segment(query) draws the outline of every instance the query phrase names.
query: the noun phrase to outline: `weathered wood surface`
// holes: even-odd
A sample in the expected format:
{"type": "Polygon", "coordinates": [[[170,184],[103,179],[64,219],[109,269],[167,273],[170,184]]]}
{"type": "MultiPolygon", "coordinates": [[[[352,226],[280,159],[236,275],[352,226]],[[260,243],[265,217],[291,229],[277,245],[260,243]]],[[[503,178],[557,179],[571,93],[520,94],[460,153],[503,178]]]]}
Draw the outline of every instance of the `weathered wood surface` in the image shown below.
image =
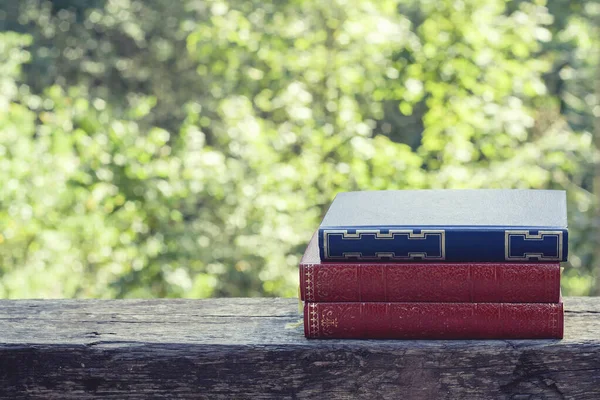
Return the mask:
{"type": "Polygon", "coordinates": [[[480,399],[495,398],[518,399],[600,399],[600,298],[567,298],[565,340],[491,341],[375,341],[305,340],[301,327],[292,328],[288,325],[299,320],[296,301],[291,299],[139,300],[108,301],[90,300],[0,301],[0,399],[126,399],[172,398],[243,399],[480,399]]]}

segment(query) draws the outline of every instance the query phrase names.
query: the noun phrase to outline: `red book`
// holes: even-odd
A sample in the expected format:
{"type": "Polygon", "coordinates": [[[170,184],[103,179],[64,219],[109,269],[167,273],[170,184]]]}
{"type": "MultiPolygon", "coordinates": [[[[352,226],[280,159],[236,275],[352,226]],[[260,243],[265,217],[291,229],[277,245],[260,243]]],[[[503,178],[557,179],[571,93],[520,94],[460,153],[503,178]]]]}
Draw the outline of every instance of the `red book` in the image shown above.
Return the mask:
{"type": "Polygon", "coordinates": [[[546,304],[540,303],[391,303],[304,303],[304,329],[306,338],[389,339],[559,339],[563,337],[563,303],[546,304]]]}
{"type": "Polygon", "coordinates": [[[307,302],[477,302],[501,303],[558,303],[560,295],[560,266],[559,262],[541,263],[431,263],[409,262],[405,263],[357,262],[321,262],[319,257],[318,240],[314,235],[300,263],[300,298],[307,302]]]}

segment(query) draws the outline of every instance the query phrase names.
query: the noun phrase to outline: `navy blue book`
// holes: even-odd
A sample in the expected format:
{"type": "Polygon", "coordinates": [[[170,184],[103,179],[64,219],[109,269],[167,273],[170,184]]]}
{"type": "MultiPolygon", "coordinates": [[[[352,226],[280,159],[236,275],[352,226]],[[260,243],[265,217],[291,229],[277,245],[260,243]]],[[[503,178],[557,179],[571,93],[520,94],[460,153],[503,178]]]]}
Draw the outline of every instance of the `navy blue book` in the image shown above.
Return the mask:
{"type": "Polygon", "coordinates": [[[332,203],[319,228],[319,244],[321,260],[337,261],[342,260],[397,261],[472,262],[567,261],[568,239],[566,204],[566,192],[557,190],[530,190],[482,189],[478,190],[425,190],[371,191],[339,193],[332,203]]]}

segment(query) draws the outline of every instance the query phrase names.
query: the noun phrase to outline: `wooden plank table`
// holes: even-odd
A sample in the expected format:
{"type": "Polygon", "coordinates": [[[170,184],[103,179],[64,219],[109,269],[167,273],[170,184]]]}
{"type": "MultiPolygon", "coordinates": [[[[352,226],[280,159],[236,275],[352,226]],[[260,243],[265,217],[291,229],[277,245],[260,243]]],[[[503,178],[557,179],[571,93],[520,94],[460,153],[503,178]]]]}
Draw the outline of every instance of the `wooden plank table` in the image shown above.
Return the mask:
{"type": "Polygon", "coordinates": [[[600,298],[566,298],[565,339],[559,340],[423,341],[305,340],[301,326],[293,326],[300,318],[295,299],[123,300],[0,300],[0,399],[138,399],[161,398],[254,399],[473,399],[501,398],[512,399],[600,399],[600,298]]]}

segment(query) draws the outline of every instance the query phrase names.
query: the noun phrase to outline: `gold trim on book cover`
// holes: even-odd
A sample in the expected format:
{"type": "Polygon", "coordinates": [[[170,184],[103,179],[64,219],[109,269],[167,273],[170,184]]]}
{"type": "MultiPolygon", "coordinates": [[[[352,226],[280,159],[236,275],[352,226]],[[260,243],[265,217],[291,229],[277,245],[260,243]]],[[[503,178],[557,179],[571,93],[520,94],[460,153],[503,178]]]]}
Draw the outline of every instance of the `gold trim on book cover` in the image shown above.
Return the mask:
{"type": "Polygon", "coordinates": [[[415,233],[414,230],[402,229],[389,229],[388,233],[384,233],[377,229],[356,229],[355,233],[351,233],[344,229],[323,229],[324,241],[323,239],[324,253],[328,259],[346,259],[359,257],[363,259],[381,259],[385,258],[415,260],[415,259],[432,260],[445,260],[445,230],[440,230],[422,229],[419,233],[415,233]],[[363,256],[361,252],[344,252],[342,256],[331,256],[329,252],[329,234],[342,234],[342,239],[347,240],[357,240],[361,239],[363,234],[374,235],[374,239],[394,239],[395,237],[404,235],[409,240],[423,240],[432,235],[436,235],[440,237],[439,256],[428,255],[427,252],[408,252],[407,256],[396,255],[395,252],[376,252],[374,256],[363,256]]]}
{"type": "Polygon", "coordinates": [[[314,270],[314,265],[309,264],[304,266],[305,290],[305,300],[308,302],[312,302],[315,298],[315,293],[314,270]]]}
{"type": "Polygon", "coordinates": [[[319,333],[319,322],[317,308],[317,304],[313,303],[304,304],[308,307],[308,331],[309,337],[317,337],[319,333]]]}
{"type": "Polygon", "coordinates": [[[563,255],[563,231],[543,230],[539,230],[537,234],[531,234],[529,230],[505,230],[505,261],[526,261],[532,259],[536,259],[540,261],[562,261],[563,255]],[[510,241],[511,238],[517,236],[524,237],[524,240],[537,241],[543,241],[546,236],[553,236],[557,237],[557,247],[556,252],[557,256],[545,256],[544,253],[526,253],[522,256],[511,256],[510,241]]]}

